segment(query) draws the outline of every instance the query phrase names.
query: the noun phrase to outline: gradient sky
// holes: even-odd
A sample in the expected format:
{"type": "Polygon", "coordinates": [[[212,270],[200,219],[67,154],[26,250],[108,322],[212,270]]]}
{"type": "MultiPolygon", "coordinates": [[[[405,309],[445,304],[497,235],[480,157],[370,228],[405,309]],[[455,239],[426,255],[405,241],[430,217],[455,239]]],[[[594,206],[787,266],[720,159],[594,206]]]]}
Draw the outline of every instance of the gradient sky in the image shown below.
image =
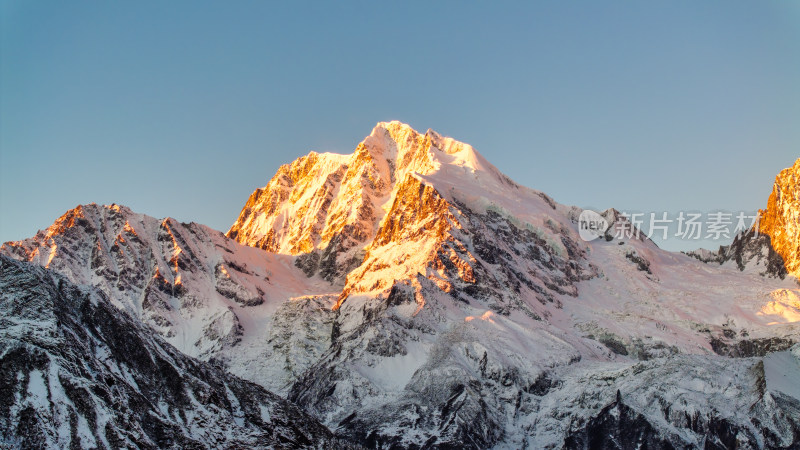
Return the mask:
{"type": "Polygon", "coordinates": [[[350,153],[378,121],[399,119],[424,132],[428,127],[470,144],[517,182],[546,192],[560,202],[585,207],[633,210],[754,210],[765,205],[776,173],[800,156],[800,3],[793,1],[552,1],[513,3],[426,2],[379,5],[369,2],[80,2],[3,0],[0,11],[0,242],[30,237],[79,203],[120,203],[149,215],[203,223],[225,232],[252,191],[266,184],[278,167],[312,150],[350,153]]]}

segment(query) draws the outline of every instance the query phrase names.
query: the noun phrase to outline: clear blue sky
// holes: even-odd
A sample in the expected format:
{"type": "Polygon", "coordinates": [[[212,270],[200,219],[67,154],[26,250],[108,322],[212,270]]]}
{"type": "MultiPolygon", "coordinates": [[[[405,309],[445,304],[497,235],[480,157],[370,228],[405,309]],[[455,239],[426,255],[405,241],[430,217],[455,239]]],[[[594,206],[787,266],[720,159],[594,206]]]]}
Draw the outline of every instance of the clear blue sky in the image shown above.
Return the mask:
{"type": "Polygon", "coordinates": [[[364,2],[83,2],[3,0],[0,4],[0,242],[30,237],[68,209],[83,203],[122,203],[149,215],[203,223],[225,232],[254,188],[265,185],[278,167],[312,150],[349,153],[378,121],[396,119],[468,142],[516,181],[548,193],[559,202],[587,207],[639,210],[753,210],[765,205],[775,174],[800,156],[800,3],[793,1],[551,1],[511,3],[424,2],[387,5],[364,2]]]}

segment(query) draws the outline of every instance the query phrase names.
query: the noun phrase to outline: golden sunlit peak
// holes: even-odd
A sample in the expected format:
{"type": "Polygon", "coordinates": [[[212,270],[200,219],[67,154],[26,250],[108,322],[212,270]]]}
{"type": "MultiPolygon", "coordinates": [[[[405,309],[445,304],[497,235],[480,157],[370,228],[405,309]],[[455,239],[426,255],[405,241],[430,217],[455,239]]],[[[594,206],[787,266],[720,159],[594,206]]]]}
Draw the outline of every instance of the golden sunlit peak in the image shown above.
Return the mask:
{"type": "Polygon", "coordinates": [[[758,211],[761,217],[759,225],[759,232],[769,236],[773,248],[782,258],[788,273],[796,277],[800,277],[800,158],[798,158],[792,166],[783,170],[777,175],[765,210],[758,211]]]}

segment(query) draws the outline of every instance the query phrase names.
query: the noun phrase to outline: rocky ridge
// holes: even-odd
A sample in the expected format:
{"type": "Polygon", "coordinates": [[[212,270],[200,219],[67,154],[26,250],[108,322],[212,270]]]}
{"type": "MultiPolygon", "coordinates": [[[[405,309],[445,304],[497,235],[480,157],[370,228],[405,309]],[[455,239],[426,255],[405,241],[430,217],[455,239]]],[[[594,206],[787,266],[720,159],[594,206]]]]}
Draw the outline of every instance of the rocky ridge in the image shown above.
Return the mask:
{"type": "Polygon", "coordinates": [[[761,275],[782,278],[789,275],[800,279],[800,192],[800,158],[792,166],[783,170],[777,176],[767,203],[767,208],[759,210],[759,220],[751,229],[743,231],[734,237],[733,242],[714,251],[702,249],[685,253],[705,263],[730,264],[741,270],[757,270],[761,275]]]}
{"type": "MultiPolygon", "coordinates": [[[[317,355],[320,344],[315,343],[303,351],[269,336],[279,332],[280,326],[273,331],[272,323],[285,323],[284,316],[297,317],[297,309],[309,303],[328,311],[335,300],[330,294],[333,289],[328,283],[316,277],[310,278],[294,266],[294,257],[270,254],[262,250],[238,244],[217,231],[195,223],[181,223],[171,218],[159,219],[136,213],[123,205],[81,205],[67,212],[46,230],[27,240],[5,243],[0,252],[15,259],[36,263],[64,276],[73,282],[99,289],[119,308],[140,320],[185,354],[205,360],[236,361],[230,368],[238,374],[258,372],[257,379],[270,390],[280,392],[286,391],[296,372],[304,370],[317,355]]],[[[316,316],[311,317],[309,324],[316,324],[316,316]]]]}
{"type": "Polygon", "coordinates": [[[800,279],[800,157],[792,166],[781,171],[776,177],[772,192],[769,197],[766,209],[760,211],[759,231],[770,237],[770,242],[776,253],[781,256],[788,273],[800,279]]]}
{"type": "Polygon", "coordinates": [[[347,445],[335,439],[329,430],[294,405],[254,384],[230,375],[218,367],[185,356],[129,315],[112,306],[102,291],[77,286],[50,271],[0,256],[0,393],[0,446],[7,448],[233,448],[341,448],[347,445]]]}

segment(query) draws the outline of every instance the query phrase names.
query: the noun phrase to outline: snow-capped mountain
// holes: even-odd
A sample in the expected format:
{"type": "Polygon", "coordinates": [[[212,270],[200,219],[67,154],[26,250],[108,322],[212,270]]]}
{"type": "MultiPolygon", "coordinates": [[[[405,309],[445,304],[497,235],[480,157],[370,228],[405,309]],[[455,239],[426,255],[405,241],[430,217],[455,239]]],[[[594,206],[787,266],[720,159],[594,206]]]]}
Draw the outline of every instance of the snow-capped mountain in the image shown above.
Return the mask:
{"type": "Polygon", "coordinates": [[[294,405],[254,384],[225,373],[222,369],[184,355],[158,337],[136,320],[112,306],[102,291],[77,286],[60,276],[36,266],[0,256],[0,393],[0,448],[315,448],[344,446],[329,430],[294,405]]]}
{"type": "Polygon", "coordinates": [[[285,396],[312,414],[339,436],[371,447],[434,448],[632,448],[636,447],[787,448],[800,444],[800,394],[785,377],[800,377],[800,291],[794,278],[780,276],[793,235],[773,231],[796,219],[787,192],[797,192],[797,178],[784,177],[770,231],[756,241],[743,238],[722,264],[707,264],[695,257],[663,251],[644,236],[618,238],[610,232],[630,225],[613,208],[601,214],[610,226],[604,238],[585,243],[578,234],[579,208],[560,205],[544,193],[515,184],[470,146],[430,131],[423,134],[400,122],[379,123],[351,155],[311,154],[281,168],[265,187],[255,190],[226,236],[202,226],[140,216],[123,207],[90,205],[74,210],[32,239],[4,245],[0,253],[46,266],[76,282],[99,288],[120,308],[141,319],[183,352],[214,361],[233,373],[285,396]],[[769,238],[783,242],[771,249],[769,238]]]}
{"type": "MultiPolygon", "coordinates": [[[[318,277],[310,278],[294,266],[294,257],[278,255],[238,244],[217,231],[195,223],[184,224],[170,218],[161,220],[134,212],[121,205],[104,206],[89,204],[68,211],[46,230],[27,240],[4,244],[0,252],[17,259],[34,262],[61,274],[76,283],[98,288],[117,306],[148,325],[185,354],[207,360],[214,358],[236,361],[235,367],[257,379],[271,391],[285,392],[295,376],[307,368],[315,357],[324,350],[329,333],[317,343],[314,320],[329,321],[337,291],[318,277]],[[281,338],[272,338],[272,323],[277,323],[274,333],[280,334],[301,324],[293,318],[306,323],[314,342],[304,347],[290,345],[281,338]],[[302,311],[320,311],[306,319],[302,311]]],[[[285,337],[292,342],[302,341],[305,335],[293,333],[285,337]]]]}
{"type": "MultiPolygon", "coordinates": [[[[795,282],[770,279],[732,267],[710,267],[687,256],[662,251],[647,239],[580,241],[577,230],[578,209],[559,205],[542,193],[516,185],[469,146],[429,131],[422,135],[402,123],[380,123],[351,156],[313,154],[281,169],[268,186],[255,192],[228,234],[241,242],[301,256],[300,263],[310,274],[323,267],[350,268],[337,303],[331,348],[293,387],[289,397],[309,409],[340,434],[373,444],[421,445],[559,445],[615,400],[618,375],[608,376],[608,386],[589,389],[574,380],[603,366],[620,374],[644,360],[670,357],[670,372],[686,365],[708,364],[705,379],[686,372],[684,381],[713,385],[717,365],[750,367],[756,361],[719,359],[714,353],[752,357],[787,348],[798,339],[798,292],[795,282]],[[364,214],[333,214],[364,191],[370,192],[364,214]],[[566,390],[561,395],[573,395],[574,409],[550,402],[558,389],[536,390],[541,379],[566,390]],[[291,173],[317,174],[304,182],[286,181],[291,173]],[[348,228],[357,231],[336,242],[325,238],[348,228]]],[[[759,429],[737,411],[729,410],[722,419],[709,399],[691,389],[682,395],[684,412],[700,418],[695,429],[663,412],[631,398],[658,396],[653,386],[630,372],[631,392],[621,391],[621,400],[652,425],[658,438],[693,446],[723,440],[710,425],[716,421],[744,430],[742,439],[763,446],[767,436],[782,436],[775,444],[797,441],[792,432],[759,429]]],[[[758,378],[737,379],[740,392],[756,392],[758,378]]],[[[655,378],[664,375],[665,362],[649,363],[655,378]]],[[[605,214],[616,224],[619,218],[611,210],[605,214]]],[[[674,399],[662,395],[660,401],[670,405],[674,399]]]]}

